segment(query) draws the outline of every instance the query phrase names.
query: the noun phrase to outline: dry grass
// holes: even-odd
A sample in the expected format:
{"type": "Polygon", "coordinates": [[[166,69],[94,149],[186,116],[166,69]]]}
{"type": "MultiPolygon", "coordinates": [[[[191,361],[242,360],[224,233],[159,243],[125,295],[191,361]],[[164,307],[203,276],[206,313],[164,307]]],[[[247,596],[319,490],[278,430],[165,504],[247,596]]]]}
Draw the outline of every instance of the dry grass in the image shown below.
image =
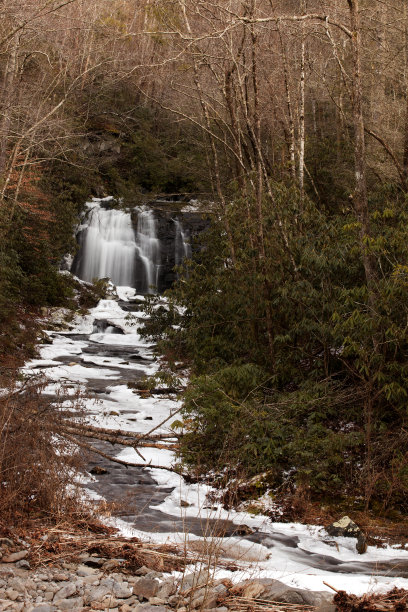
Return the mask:
{"type": "MultiPolygon", "coordinates": [[[[3,392],[0,398],[0,514],[3,520],[11,524],[35,513],[42,512],[47,516],[60,517],[78,513],[79,490],[73,485],[74,475],[81,466],[80,456],[77,450],[63,438],[58,433],[64,420],[64,411],[61,405],[64,399],[63,394],[53,399],[43,394],[45,383],[40,377],[23,382],[16,382],[3,392]]],[[[78,409],[78,402],[74,398],[72,408],[78,409]]]]}

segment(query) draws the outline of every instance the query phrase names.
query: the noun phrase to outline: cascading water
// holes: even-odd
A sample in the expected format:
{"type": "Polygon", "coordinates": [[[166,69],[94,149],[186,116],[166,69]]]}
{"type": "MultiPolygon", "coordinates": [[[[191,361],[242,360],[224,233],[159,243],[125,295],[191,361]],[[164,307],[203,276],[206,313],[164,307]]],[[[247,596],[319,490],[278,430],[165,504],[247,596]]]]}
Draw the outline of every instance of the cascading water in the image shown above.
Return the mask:
{"type": "Polygon", "coordinates": [[[94,279],[109,277],[115,285],[128,286],[134,286],[136,257],[137,247],[130,214],[114,209],[107,210],[96,204],[88,214],[87,224],[84,224],[80,247],[80,256],[77,262],[74,261],[73,270],[80,278],[91,283],[94,279]]]}
{"type": "Polygon", "coordinates": [[[152,211],[145,210],[138,213],[137,236],[138,257],[144,267],[144,282],[140,290],[145,293],[154,293],[158,285],[158,275],[160,267],[160,244],[157,236],[156,221],[152,211]]]}
{"type": "Polygon", "coordinates": [[[79,237],[80,248],[72,266],[72,270],[77,276],[86,281],[91,282],[95,279],[108,277],[116,285],[134,287],[141,293],[154,293],[158,285],[158,277],[161,256],[160,245],[156,232],[156,221],[152,211],[142,210],[138,212],[137,231],[133,229],[131,214],[120,210],[103,208],[99,201],[95,200],[87,205],[91,208],[86,220],[82,225],[79,237]]]}
{"type": "Polygon", "coordinates": [[[178,219],[174,219],[175,227],[175,265],[180,266],[185,258],[191,258],[192,253],[191,250],[190,238],[189,233],[184,231],[182,225],[178,219]]]}

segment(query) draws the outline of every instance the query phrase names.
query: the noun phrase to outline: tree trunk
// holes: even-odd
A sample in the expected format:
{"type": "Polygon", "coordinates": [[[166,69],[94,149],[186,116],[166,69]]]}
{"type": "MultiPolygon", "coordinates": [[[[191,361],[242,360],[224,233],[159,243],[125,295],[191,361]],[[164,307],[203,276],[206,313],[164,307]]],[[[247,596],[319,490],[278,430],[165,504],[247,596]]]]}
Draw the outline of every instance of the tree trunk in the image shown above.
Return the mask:
{"type": "Polygon", "coordinates": [[[3,179],[6,168],[7,152],[11,118],[10,117],[10,111],[13,96],[17,62],[18,38],[16,34],[11,42],[11,48],[2,85],[2,117],[0,123],[0,178],[3,179]]]}
{"type": "MultiPolygon", "coordinates": [[[[301,60],[300,69],[300,97],[299,120],[299,170],[298,168],[299,176],[299,185],[301,209],[303,210],[304,204],[304,173],[305,151],[305,48],[304,25],[302,22],[301,60]]],[[[304,2],[302,2],[303,13],[306,13],[306,7],[304,2]]]]}
{"type": "Polygon", "coordinates": [[[353,196],[354,206],[357,218],[360,224],[360,239],[365,277],[368,293],[368,302],[371,309],[375,310],[376,281],[377,277],[374,258],[370,252],[370,236],[371,238],[367,189],[367,179],[365,133],[363,109],[363,100],[361,66],[361,32],[360,23],[359,0],[348,0],[350,12],[352,31],[352,54],[353,70],[352,89],[354,140],[355,172],[355,190],[353,196]]]}
{"type": "Polygon", "coordinates": [[[405,122],[404,137],[403,160],[404,187],[406,191],[408,187],[408,0],[404,0],[403,7],[404,40],[405,62],[404,70],[405,86],[405,122]]]}

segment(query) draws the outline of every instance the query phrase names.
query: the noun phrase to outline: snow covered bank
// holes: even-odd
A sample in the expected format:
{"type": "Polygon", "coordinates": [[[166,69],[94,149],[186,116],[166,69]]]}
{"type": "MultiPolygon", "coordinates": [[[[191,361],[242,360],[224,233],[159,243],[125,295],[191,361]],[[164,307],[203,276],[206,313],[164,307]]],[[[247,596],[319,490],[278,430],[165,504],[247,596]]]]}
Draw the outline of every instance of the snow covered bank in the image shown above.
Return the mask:
{"type": "MultiPolygon", "coordinates": [[[[135,529],[130,522],[115,521],[124,534],[154,539],[161,542],[189,543],[193,550],[203,550],[209,540],[215,543],[220,557],[233,559],[238,562],[239,571],[216,570],[219,577],[227,577],[235,582],[247,578],[274,578],[292,586],[320,591],[327,590],[324,580],[337,588],[360,594],[370,590],[386,590],[394,586],[408,589],[408,555],[408,550],[369,548],[363,557],[355,551],[355,539],[331,537],[320,527],[297,524],[271,523],[266,516],[224,510],[221,506],[208,501],[207,495],[212,490],[204,484],[188,484],[174,472],[148,468],[149,464],[168,466],[176,459],[170,449],[143,448],[143,455],[147,471],[163,493],[161,502],[148,503],[142,512],[154,514],[156,521],[170,524],[173,516],[175,527],[161,533],[135,529]],[[246,536],[227,535],[234,531],[230,526],[245,524],[254,532],[246,536]],[[195,532],[187,533],[180,526],[180,521],[195,521],[195,532]],[[223,529],[227,536],[220,537],[223,529]]],[[[99,427],[146,433],[161,423],[172,413],[181,408],[178,400],[160,396],[140,397],[128,383],[156,373],[160,366],[154,355],[153,346],[140,336],[138,329],[145,315],[136,309],[140,298],[134,302],[135,311],[130,315],[113,299],[103,300],[85,316],[76,317],[66,332],[47,332],[53,343],[39,346],[40,358],[27,363],[23,372],[30,373],[42,371],[49,381],[47,392],[53,393],[59,383],[64,382],[85,389],[98,391],[97,399],[90,397],[85,401],[89,424],[99,427]],[[95,332],[95,320],[106,321],[120,329],[124,333],[95,332]]],[[[128,462],[140,464],[142,460],[131,447],[118,451],[116,456],[128,462]]],[[[135,300],[134,290],[127,288],[117,288],[121,301],[135,300]]],[[[171,419],[159,428],[158,432],[171,433],[171,419]]],[[[137,528],[138,518],[134,517],[133,523],[137,528]]]]}

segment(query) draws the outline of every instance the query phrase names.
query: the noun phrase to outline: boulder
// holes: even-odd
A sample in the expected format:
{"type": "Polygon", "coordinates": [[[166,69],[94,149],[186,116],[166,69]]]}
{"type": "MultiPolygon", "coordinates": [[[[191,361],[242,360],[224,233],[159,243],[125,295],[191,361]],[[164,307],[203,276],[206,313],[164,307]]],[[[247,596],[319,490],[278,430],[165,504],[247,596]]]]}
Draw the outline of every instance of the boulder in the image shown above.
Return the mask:
{"type": "Polygon", "coordinates": [[[344,537],[352,537],[357,538],[361,532],[360,527],[355,523],[347,516],[343,516],[342,518],[334,522],[326,528],[327,533],[332,536],[337,537],[341,536],[344,537]]]}

